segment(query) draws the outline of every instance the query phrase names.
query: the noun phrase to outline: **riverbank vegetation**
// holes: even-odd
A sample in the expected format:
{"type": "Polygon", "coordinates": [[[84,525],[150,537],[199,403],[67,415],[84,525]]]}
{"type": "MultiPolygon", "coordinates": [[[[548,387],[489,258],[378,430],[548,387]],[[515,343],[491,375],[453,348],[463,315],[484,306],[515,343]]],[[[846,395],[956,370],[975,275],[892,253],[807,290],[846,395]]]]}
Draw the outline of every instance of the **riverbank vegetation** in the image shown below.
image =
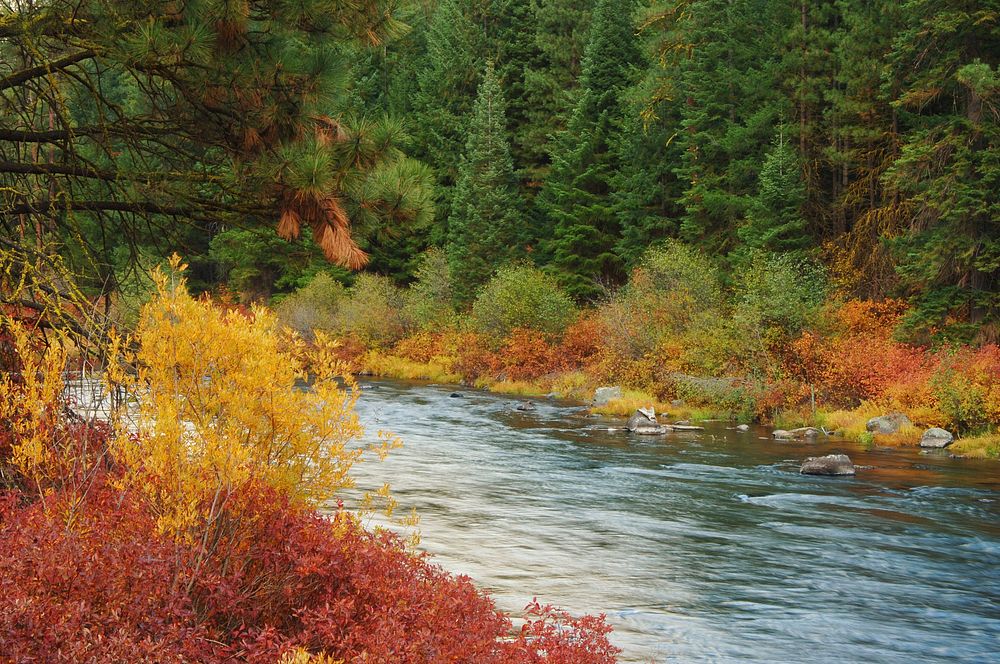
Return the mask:
{"type": "MultiPolygon", "coordinates": [[[[577,618],[532,602],[519,631],[470,580],[443,572],[389,530],[365,530],[359,513],[343,508],[340,490],[351,485],[350,468],[366,456],[382,456],[396,443],[390,436],[375,446],[360,446],[361,428],[352,406],[359,392],[321,332],[308,347],[282,332],[266,309],[227,310],[189,296],[176,261],[173,277],[155,273],[156,296],[142,311],[134,339],[111,341],[122,363],[107,367],[104,405],[67,402],[63,381],[67,352],[58,342],[43,348],[18,323],[5,326],[2,341],[8,368],[0,385],[0,641],[12,661],[49,661],[54,654],[77,661],[231,662],[438,661],[581,664],[615,661],[602,617],[577,618]],[[311,390],[298,389],[308,364],[311,390]],[[110,410],[87,418],[87,406],[110,410]]],[[[382,489],[373,497],[391,500],[382,489]]]]}
{"type": "Polygon", "coordinates": [[[839,297],[822,267],[805,259],[759,252],[726,276],[704,252],[676,241],[648,250],[626,284],[590,306],[577,307],[553,278],[527,264],[503,268],[481,289],[464,315],[454,308],[448,265],[440,251],[425,254],[415,282],[404,290],[384,281],[361,279],[351,289],[335,288],[325,275],[277,304],[278,316],[307,335],[319,330],[345,339],[337,353],[358,373],[465,384],[511,394],[590,400],[599,385],[621,385],[624,398],[600,406],[596,411],[621,417],[650,404],[679,418],[723,417],[771,423],[782,428],[810,425],[839,431],[851,439],[886,445],[916,445],[924,427],[944,427],[965,437],[956,448],[967,454],[995,456],[1000,452],[995,428],[1000,421],[1000,348],[994,345],[917,345],[900,336],[910,308],[902,299],[867,301],[839,297]],[[888,412],[905,412],[915,425],[894,434],[868,434],[865,422],[888,412]]]}

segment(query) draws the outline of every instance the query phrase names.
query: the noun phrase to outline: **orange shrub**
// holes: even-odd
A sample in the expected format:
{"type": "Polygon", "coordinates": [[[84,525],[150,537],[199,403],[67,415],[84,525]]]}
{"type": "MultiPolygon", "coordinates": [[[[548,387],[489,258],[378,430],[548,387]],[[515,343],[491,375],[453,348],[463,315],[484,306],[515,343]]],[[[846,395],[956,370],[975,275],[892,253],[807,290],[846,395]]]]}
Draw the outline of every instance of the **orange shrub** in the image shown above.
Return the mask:
{"type": "Polygon", "coordinates": [[[538,331],[516,327],[504,341],[500,351],[494,358],[493,371],[498,375],[505,375],[508,380],[519,381],[536,379],[557,370],[561,366],[560,354],[557,348],[547,342],[544,334],[538,331]]]}
{"type": "Polygon", "coordinates": [[[418,332],[403,339],[396,344],[392,351],[394,355],[416,362],[428,362],[435,357],[445,355],[445,338],[442,333],[424,332],[418,332]]]}
{"type": "Polygon", "coordinates": [[[609,333],[602,319],[592,314],[583,314],[574,323],[567,328],[559,345],[559,352],[565,368],[581,368],[595,361],[607,339],[609,333]]]}
{"type": "Polygon", "coordinates": [[[460,333],[453,336],[449,341],[451,355],[455,358],[452,367],[454,371],[470,382],[480,377],[490,375],[497,361],[495,355],[481,336],[474,333],[460,333]]]}

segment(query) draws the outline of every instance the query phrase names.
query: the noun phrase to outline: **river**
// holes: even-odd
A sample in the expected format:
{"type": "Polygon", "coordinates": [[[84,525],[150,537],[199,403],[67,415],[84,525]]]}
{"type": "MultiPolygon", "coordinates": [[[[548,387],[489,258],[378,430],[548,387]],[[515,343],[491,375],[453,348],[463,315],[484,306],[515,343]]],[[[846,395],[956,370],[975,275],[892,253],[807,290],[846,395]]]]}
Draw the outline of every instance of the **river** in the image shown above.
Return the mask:
{"type": "Polygon", "coordinates": [[[738,434],[725,423],[706,423],[706,430],[648,438],[607,430],[621,422],[593,417],[574,405],[537,399],[535,411],[516,412],[512,398],[463,389],[461,398],[449,397],[455,388],[385,381],[368,381],[357,409],[371,434],[387,428],[406,442],[383,463],[362,463],[355,469],[360,488],[390,482],[401,509],[416,508],[421,518],[421,546],[445,569],[466,574],[491,593],[501,608],[516,614],[534,597],[576,613],[606,613],[624,662],[1000,662],[1000,463],[957,459],[911,450],[865,452],[850,443],[822,440],[814,444],[771,441],[765,429],[738,434]],[[797,473],[802,457],[844,450],[863,468],[855,478],[808,477],[797,473]]]}

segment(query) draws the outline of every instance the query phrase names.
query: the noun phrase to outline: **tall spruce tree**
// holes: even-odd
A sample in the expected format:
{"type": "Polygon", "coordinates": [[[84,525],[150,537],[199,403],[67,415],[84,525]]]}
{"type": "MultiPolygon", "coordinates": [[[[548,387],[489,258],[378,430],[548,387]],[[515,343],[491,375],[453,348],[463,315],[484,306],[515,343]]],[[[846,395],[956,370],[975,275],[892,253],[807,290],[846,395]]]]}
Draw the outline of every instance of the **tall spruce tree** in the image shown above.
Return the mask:
{"type": "Polygon", "coordinates": [[[572,110],[588,36],[593,0],[534,0],[535,18],[533,41],[535,47],[534,58],[525,69],[525,92],[527,103],[526,123],[516,129],[517,140],[523,146],[524,160],[522,167],[530,191],[540,187],[549,168],[552,137],[565,128],[567,120],[572,110]]]}
{"type": "Polygon", "coordinates": [[[757,175],[778,118],[787,113],[789,101],[781,95],[776,84],[781,40],[789,17],[782,6],[767,0],[693,0],[677,13],[670,37],[691,55],[673,60],[674,102],[682,119],[676,139],[684,157],[675,172],[687,185],[681,201],[686,210],[680,227],[681,237],[713,251],[727,251],[734,246],[735,230],[744,218],[757,186],[757,175]]]}
{"type": "Polygon", "coordinates": [[[888,83],[899,90],[894,100],[907,133],[899,158],[886,175],[887,181],[900,192],[911,215],[910,231],[897,243],[901,259],[899,269],[916,309],[909,320],[914,331],[942,330],[964,340],[978,334],[994,341],[1000,331],[1000,198],[1000,62],[1000,1],[981,2],[912,0],[903,5],[906,27],[896,38],[891,58],[895,68],[895,80],[888,83]],[[964,325],[948,325],[957,319],[964,325]]]}
{"type": "Polygon", "coordinates": [[[806,202],[806,188],[803,180],[801,158],[782,129],[778,135],[766,157],[760,172],[758,190],[749,207],[747,222],[739,230],[739,237],[747,247],[774,252],[796,252],[806,249],[811,242],[802,209],[806,202]]]}
{"type": "Polygon", "coordinates": [[[470,302],[478,287],[485,283],[498,267],[523,254],[527,233],[506,133],[506,104],[493,63],[489,61],[479,88],[469,128],[468,142],[458,170],[458,178],[448,223],[447,253],[457,303],[461,305],[470,302]]]}
{"type": "Polygon", "coordinates": [[[641,59],[633,21],[635,4],[630,0],[600,0],[593,11],[590,34],[583,62],[578,98],[566,130],[559,135],[552,154],[552,171],[540,195],[539,206],[546,217],[551,234],[546,253],[550,256],[552,270],[570,294],[577,299],[590,299],[600,294],[602,283],[617,282],[622,278],[622,264],[614,249],[620,236],[620,225],[612,200],[612,180],[620,165],[614,146],[622,125],[622,108],[620,97],[633,79],[641,59]]]}

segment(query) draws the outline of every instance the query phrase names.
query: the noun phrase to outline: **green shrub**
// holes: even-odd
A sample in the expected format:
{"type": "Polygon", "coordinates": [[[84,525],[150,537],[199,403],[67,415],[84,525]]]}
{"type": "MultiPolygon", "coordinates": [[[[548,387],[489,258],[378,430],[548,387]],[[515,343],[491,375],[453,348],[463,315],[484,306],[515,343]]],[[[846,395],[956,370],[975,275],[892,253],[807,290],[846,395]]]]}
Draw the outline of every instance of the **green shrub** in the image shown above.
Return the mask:
{"type": "Polygon", "coordinates": [[[341,332],[354,335],[363,343],[371,347],[383,347],[391,344],[403,337],[410,326],[403,313],[404,299],[404,292],[393,283],[388,277],[370,274],[360,274],[339,307],[336,316],[336,328],[341,332]]]}
{"type": "Polygon", "coordinates": [[[415,274],[416,279],[405,293],[404,316],[422,331],[434,331],[453,326],[455,322],[455,311],[453,305],[453,288],[446,252],[436,248],[432,248],[422,255],[415,274]]]}
{"type": "Polygon", "coordinates": [[[346,291],[343,285],[324,272],[319,272],[307,284],[281,300],[275,308],[279,321],[296,331],[309,341],[313,339],[313,330],[336,331],[338,310],[346,297],[346,291]]]}
{"type": "Polygon", "coordinates": [[[471,320],[475,330],[496,339],[501,339],[507,336],[516,328],[535,330],[552,337],[559,336],[578,314],[576,308],[569,296],[559,287],[554,279],[533,267],[522,265],[502,267],[479,293],[473,305],[471,320]]]}
{"type": "Polygon", "coordinates": [[[747,325],[776,329],[788,334],[796,334],[817,318],[827,293],[827,282],[825,273],[821,267],[812,261],[789,254],[774,254],[762,252],[752,252],[747,263],[736,272],[735,318],[747,325]]]}
{"type": "Polygon", "coordinates": [[[601,320],[611,333],[608,342],[617,356],[638,359],[654,351],[667,340],[675,340],[697,321],[721,309],[723,300],[717,269],[704,253],[695,248],[676,241],[670,241],[649,250],[632,274],[629,282],[600,307],[601,320]]]}

